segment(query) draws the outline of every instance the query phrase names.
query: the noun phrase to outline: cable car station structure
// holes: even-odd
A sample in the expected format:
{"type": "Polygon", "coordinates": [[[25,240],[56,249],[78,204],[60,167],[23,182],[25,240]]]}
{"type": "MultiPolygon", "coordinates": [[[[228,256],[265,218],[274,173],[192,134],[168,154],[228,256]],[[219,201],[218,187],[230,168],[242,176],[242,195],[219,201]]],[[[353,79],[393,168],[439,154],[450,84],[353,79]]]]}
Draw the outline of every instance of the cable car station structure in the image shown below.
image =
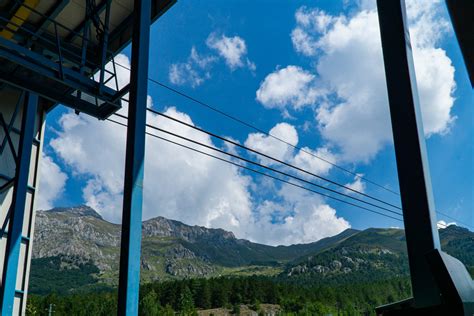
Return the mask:
{"type": "MultiPolygon", "coordinates": [[[[118,308],[119,315],[136,315],[138,311],[143,183],[150,25],[174,4],[174,0],[145,0],[141,1],[117,0],[0,0],[0,269],[0,303],[1,315],[25,315],[35,216],[35,196],[39,181],[39,163],[41,156],[45,117],[54,106],[62,104],[80,113],[104,120],[120,109],[123,96],[129,92],[129,101],[123,205],[118,308]],[[114,57],[131,42],[132,46],[130,83],[120,89],[115,72],[114,57]],[[114,71],[105,68],[110,61],[114,71]]],[[[404,0],[378,0],[378,7],[391,116],[402,201],[413,294],[413,299],[378,308],[377,312],[384,315],[432,313],[436,311],[451,311],[461,315],[474,313],[474,285],[462,263],[441,251],[437,229],[423,134],[404,4],[404,0]]],[[[452,20],[471,75],[472,71],[472,37],[461,36],[469,26],[469,19],[465,20],[470,1],[448,1],[452,20]],[[455,2],[464,4],[465,8],[457,9],[455,2]]]]}

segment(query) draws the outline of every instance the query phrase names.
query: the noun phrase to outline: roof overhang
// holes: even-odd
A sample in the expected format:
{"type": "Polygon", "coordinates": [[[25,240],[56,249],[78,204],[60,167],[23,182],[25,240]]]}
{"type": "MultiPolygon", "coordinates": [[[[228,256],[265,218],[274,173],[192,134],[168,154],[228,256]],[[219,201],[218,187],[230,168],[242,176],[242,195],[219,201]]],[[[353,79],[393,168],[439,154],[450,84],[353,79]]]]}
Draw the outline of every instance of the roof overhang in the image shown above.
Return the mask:
{"type": "MultiPolygon", "coordinates": [[[[128,87],[112,89],[107,82],[114,75],[103,70],[106,63],[123,50],[130,42],[132,37],[134,0],[104,0],[100,1],[68,0],[0,0],[0,81],[16,87],[38,93],[44,98],[46,110],[61,102],[79,111],[104,119],[121,107],[121,98],[127,91],[128,87]],[[98,82],[96,73],[103,71],[105,78],[98,82]],[[108,20],[107,27],[103,25],[108,20]]],[[[152,23],[168,10],[177,0],[152,0],[151,15],[152,23]]]]}

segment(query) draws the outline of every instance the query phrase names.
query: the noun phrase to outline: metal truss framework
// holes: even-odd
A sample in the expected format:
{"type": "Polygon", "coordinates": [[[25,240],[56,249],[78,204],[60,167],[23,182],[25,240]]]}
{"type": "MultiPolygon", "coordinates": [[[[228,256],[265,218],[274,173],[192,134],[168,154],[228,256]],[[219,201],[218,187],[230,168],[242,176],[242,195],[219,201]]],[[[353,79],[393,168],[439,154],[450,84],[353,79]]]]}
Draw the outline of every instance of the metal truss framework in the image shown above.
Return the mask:
{"type": "Polygon", "coordinates": [[[9,61],[9,66],[0,70],[0,80],[22,89],[26,89],[38,94],[54,103],[60,103],[79,111],[103,119],[118,110],[121,106],[120,98],[128,92],[128,85],[122,89],[118,89],[113,53],[108,48],[110,36],[117,36],[109,33],[110,8],[111,0],[107,0],[96,6],[89,3],[95,3],[87,0],[87,19],[73,31],[69,29],[54,19],[69,2],[60,0],[51,10],[50,14],[42,14],[33,7],[24,3],[20,4],[15,13],[9,18],[0,15],[0,26],[3,30],[0,34],[0,56],[9,61]],[[29,14],[42,19],[38,26],[31,25],[18,12],[22,9],[27,9],[29,14]],[[92,29],[96,30],[97,42],[91,40],[90,35],[92,29]],[[112,61],[114,71],[106,70],[106,62],[112,61]],[[115,80],[115,90],[106,85],[110,80],[115,80]],[[105,20],[103,21],[97,16],[105,10],[105,20]],[[55,31],[52,35],[45,30],[52,26],[55,31]],[[44,80],[51,82],[51,89],[46,88],[44,80]],[[60,36],[65,33],[69,35],[60,36]]]}
{"type": "Polygon", "coordinates": [[[26,303],[24,298],[28,285],[28,278],[20,277],[21,282],[18,284],[18,274],[25,275],[29,269],[29,259],[31,255],[31,238],[33,233],[34,211],[33,201],[38,181],[36,177],[41,151],[41,139],[43,134],[42,117],[38,115],[38,96],[27,92],[23,92],[18,95],[18,100],[8,120],[0,112],[0,135],[3,135],[0,144],[0,157],[12,160],[15,165],[15,175],[0,174],[0,181],[4,184],[0,185],[0,194],[2,201],[9,200],[9,205],[2,205],[2,209],[8,211],[1,217],[0,239],[6,244],[5,248],[2,277],[2,286],[0,290],[0,307],[1,315],[12,315],[14,310],[14,302],[16,297],[20,300],[16,310],[24,311],[26,303]],[[21,117],[21,124],[19,128],[14,125],[21,117]],[[8,193],[12,189],[12,196],[8,199],[8,193]],[[2,157],[9,154],[10,158],[2,157]],[[32,172],[35,176],[30,177],[32,172]]]}
{"type": "MultiPolygon", "coordinates": [[[[14,177],[0,174],[0,192],[13,192],[12,202],[1,232],[7,236],[0,302],[1,314],[23,313],[26,301],[21,302],[23,311],[19,311],[14,297],[26,296],[28,278],[24,277],[22,286],[18,288],[18,276],[19,240],[26,245],[26,252],[30,255],[29,239],[31,235],[20,237],[24,230],[23,217],[29,211],[30,224],[34,221],[33,202],[37,178],[31,177],[30,160],[32,144],[37,144],[36,156],[41,154],[41,138],[35,141],[31,133],[37,125],[42,129],[42,124],[35,123],[38,118],[42,123],[44,110],[57,102],[103,120],[120,108],[122,96],[130,91],[129,124],[127,138],[119,286],[118,315],[136,315],[138,311],[138,298],[140,279],[141,220],[145,137],[149,39],[150,23],[174,4],[173,0],[155,1],[149,0],[133,1],[134,7],[133,14],[111,33],[108,29],[112,0],[105,0],[96,5],[94,1],[89,1],[85,20],[71,31],[53,19],[64,9],[69,1],[60,0],[45,14],[39,13],[29,1],[21,2],[15,1],[7,17],[0,12],[0,82],[0,88],[14,88],[24,91],[9,122],[0,113],[0,136],[2,131],[6,134],[0,141],[0,153],[9,150],[16,164],[14,177]],[[131,83],[120,90],[115,72],[114,54],[129,41],[131,36],[132,44],[131,83]],[[23,17],[22,9],[27,8],[29,13],[38,15],[41,21],[32,26],[23,17]],[[22,118],[23,122],[20,128],[15,128],[13,123],[20,111],[26,99],[22,118]],[[11,133],[17,133],[21,139],[17,150],[11,133]],[[34,110],[39,97],[41,101],[40,116],[34,110]],[[94,29],[97,37],[96,45],[90,35],[94,29]],[[112,60],[112,71],[104,66],[112,60]],[[25,192],[32,193],[27,204],[25,192]],[[115,79],[115,89],[110,88],[113,84],[115,79]],[[25,204],[29,207],[25,213],[25,204]]],[[[25,257],[26,269],[28,269],[29,257],[25,257]]],[[[28,233],[35,229],[29,225],[28,233]]],[[[23,276],[27,275],[29,271],[23,271],[23,276]]]]}
{"type": "Polygon", "coordinates": [[[431,315],[435,314],[470,315],[474,314],[474,284],[464,265],[458,260],[442,252],[436,222],[435,209],[418,97],[412,53],[404,0],[378,0],[377,3],[387,86],[402,204],[413,297],[405,301],[378,308],[377,313],[387,315],[431,315]]]}

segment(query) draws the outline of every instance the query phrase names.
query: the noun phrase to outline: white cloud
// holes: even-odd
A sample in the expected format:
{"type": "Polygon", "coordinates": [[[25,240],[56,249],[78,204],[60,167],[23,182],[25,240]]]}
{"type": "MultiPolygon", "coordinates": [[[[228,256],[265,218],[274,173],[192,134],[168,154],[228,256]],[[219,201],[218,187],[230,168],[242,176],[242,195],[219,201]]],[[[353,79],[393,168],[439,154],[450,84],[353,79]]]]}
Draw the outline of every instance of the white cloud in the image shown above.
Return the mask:
{"type": "Polygon", "coordinates": [[[327,175],[331,169],[332,165],[326,161],[333,163],[337,163],[337,158],[328,148],[324,147],[319,148],[316,150],[312,150],[308,147],[304,147],[293,157],[293,163],[297,166],[312,173],[322,176],[327,175]],[[325,161],[321,160],[324,159],[325,161]]]}
{"type": "Polygon", "coordinates": [[[260,217],[253,229],[253,234],[256,240],[261,242],[275,245],[282,244],[306,243],[321,239],[324,236],[331,236],[339,233],[351,227],[349,223],[341,217],[337,217],[335,209],[326,204],[320,197],[298,189],[288,185],[284,185],[277,193],[283,200],[280,202],[266,201],[261,204],[258,209],[258,213],[260,217]]]}
{"type": "Polygon", "coordinates": [[[366,185],[366,183],[362,181],[363,174],[358,174],[355,178],[354,176],[354,181],[351,183],[345,184],[345,188],[346,187],[350,189],[345,189],[346,193],[349,194],[353,194],[355,190],[356,191],[360,192],[365,193],[366,185]]]}
{"type": "MultiPolygon", "coordinates": [[[[273,137],[260,133],[250,133],[245,142],[245,146],[256,150],[265,154],[276,158],[280,160],[289,160],[292,156],[293,148],[273,137]]],[[[269,134],[281,139],[283,139],[292,144],[296,145],[298,142],[298,135],[295,127],[287,123],[279,123],[272,128],[269,132],[269,134]]],[[[258,156],[261,162],[269,164],[274,164],[274,161],[258,156]]]]}
{"type": "Polygon", "coordinates": [[[447,222],[443,220],[439,220],[437,223],[437,228],[439,229],[443,229],[449,226],[453,225],[457,225],[456,222],[447,222]]]}
{"type": "Polygon", "coordinates": [[[36,198],[36,209],[45,210],[52,208],[54,205],[54,201],[63,193],[68,176],[63,172],[61,170],[59,166],[55,163],[51,157],[42,153],[40,161],[40,182],[37,193],[36,198]]]}
{"type": "Polygon", "coordinates": [[[256,67],[255,63],[252,62],[246,57],[247,53],[247,46],[244,39],[238,36],[228,37],[225,34],[218,36],[214,33],[211,33],[207,39],[206,43],[208,47],[217,51],[219,55],[223,58],[228,66],[232,70],[243,67],[248,67],[251,71],[255,71],[256,67]]]}
{"type": "Polygon", "coordinates": [[[303,54],[308,56],[312,56],[315,55],[317,48],[318,44],[316,40],[315,40],[305,31],[302,28],[298,27],[294,29],[293,29],[291,33],[291,38],[296,51],[303,54]]]}
{"type": "MultiPolygon", "coordinates": [[[[144,187],[144,219],[160,215],[190,223],[214,227],[225,227],[239,233],[245,228],[241,223],[248,223],[251,209],[251,200],[247,190],[249,179],[241,175],[237,169],[223,163],[152,138],[147,138],[144,187]]],[[[60,119],[61,130],[56,138],[51,141],[51,145],[61,159],[78,174],[88,179],[87,184],[83,191],[83,197],[87,204],[99,210],[104,217],[115,222],[119,221],[121,214],[123,179],[123,171],[125,152],[125,129],[108,121],[102,122],[93,118],[78,116],[69,112],[60,119]],[[77,124],[63,124],[75,119],[77,124]]],[[[213,145],[209,137],[161,117],[148,113],[148,122],[152,124],[207,144],[213,145]]],[[[170,107],[165,113],[183,121],[193,124],[189,116],[170,107]]]]}
{"type": "Polygon", "coordinates": [[[190,54],[186,62],[180,63],[175,63],[170,65],[168,77],[171,83],[178,85],[189,85],[194,88],[202,84],[206,80],[210,79],[211,77],[210,69],[213,62],[216,60],[214,56],[201,56],[197,51],[194,45],[191,49],[190,54]]]}
{"type": "Polygon", "coordinates": [[[214,33],[211,33],[206,40],[206,45],[211,49],[216,51],[217,55],[211,53],[207,55],[203,55],[198,53],[197,49],[193,46],[186,62],[180,62],[171,64],[169,68],[168,77],[169,81],[176,85],[188,85],[194,88],[199,86],[212,77],[212,69],[214,65],[220,57],[224,59],[227,66],[233,71],[238,68],[246,67],[253,73],[256,69],[256,65],[246,57],[247,53],[247,47],[244,39],[238,36],[228,37],[224,35],[218,36],[214,33]]]}
{"type": "MultiPolygon", "coordinates": [[[[276,93],[263,94],[258,100],[267,107],[294,108],[319,101],[315,114],[321,134],[328,144],[339,149],[341,162],[369,162],[384,146],[392,141],[386,86],[377,14],[373,5],[364,0],[362,10],[350,16],[332,16],[318,9],[301,8],[295,13],[296,25],[292,33],[292,39],[296,51],[314,58],[315,74],[301,69],[306,75],[300,85],[301,89],[280,84],[276,90],[280,97],[275,97],[276,93]],[[319,93],[321,98],[314,97],[319,93]]],[[[451,61],[444,50],[437,46],[445,34],[449,24],[439,11],[440,5],[439,1],[407,1],[415,67],[425,135],[442,134],[446,133],[455,119],[450,112],[454,103],[453,92],[455,88],[454,71],[451,61]]],[[[256,93],[262,93],[263,84],[256,93]]]]}
{"type": "MultiPolygon", "coordinates": [[[[238,237],[274,244],[309,242],[337,233],[350,226],[343,218],[337,217],[334,210],[318,197],[301,192],[293,192],[292,188],[274,186],[278,191],[277,203],[273,201],[259,205],[255,203],[252,195],[257,186],[254,180],[235,167],[147,136],[146,146],[143,212],[143,218],[162,216],[182,221],[188,224],[227,229],[234,232],[238,237]],[[271,218],[277,216],[281,209],[285,214],[285,220],[277,224],[271,218]]],[[[63,115],[59,121],[60,129],[50,143],[55,153],[75,176],[84,179],[83,198],[86,204],[95,208],[105,219],[120,222],[121,214],[125,149],[125,128],[107,121],[102,121],[83,115],[78,116],[71,112],[63,115]]],[[[216,146],[207,135],[148,112],[148,123],[209,145],[216,146]]],[[[289,138],[296,143],[298,138],[293,126],[283,123],[276,126],[273,132],[281,137],[289,138]]],[[[194,124],[190,116],[171,107],[166,110],[166,114],[190,124],[194,124]]],[[[127,115],[127,104],[119,113],[127,115]]]]}
{"type": "Polygon", "coordinates": [[[307,56],[312,56],[316,55],[319,44],[315,36],[327,31],[328,28],[342,18],[334,17],[325,13],[324,11],[316,9],[309,9],[304,6],[298,9],[295,14],[297,25],[291,33],[291,37],[293,45],[296,51],[307,56]]]}
{"type": "MultiPolygon", "coordinates": [[[[308,147],[304,147],[300,150],[296,150],[291,146],[277,139],[282,139],[290,144],[297,145],[299,137],[295,127],[287,123],[277,123],[269,132],[270,136],[260,133],[253,133],[249,134],[245,142],[245,146],[275,158],[292,164],[295,166],[321,176],[327,175],[332,167],[332,165],[322,160],[329,161],[333,163],[337,162],[337,158],[328,148],[324,147],[313,150],[308,147]]],[[[267,165],[272,165],[277,164],[273,160],[254,154],[259,161],[267,165]]],[[[299,175],[306,177],[311,176],[306,173],[298,171],[299,175]]]]}
{"type": "Polygon", "coordinates": [[[266,76],[256,93],[256,99],[267,108],[277,108],[284,109],[288,106],[294,109],[298,109],[304,106],[313,104],[316,100],[320,92],[314,87],[315,76],[309,72],[302,69],[301,67],[291,65],[282,69],[278,69],[274,72],[266,76]]]}
{"type": "MultiPolygon", "coordinates": [[[[287,186],[282,187],[278,192],[278,202],[268,201],[260,205],[253,203],[252,194],[253,179],[242,174],[237,168],[158,140],[147,137],[145,167],[143,217],[148,218],[160,215],[194,225],[221,228],[235,232],[238,237],[273,244],[283,244],[314,241],[321,238],[339,233],[350,226],[343,218],[337,216],[334,209],[327,205],[325,201],[314,195],[298,192],[287,186]],[[282,210],[286,213],[284,221],[276,224],[271,218],[282,210]]],[[[83,191],[83,197],[87,205],[96,208],[106,219],[118,222],[121,216],[125,138],[125,129],[109,122],[102,122],[70,113],[62,116],[61,123],[61,130],[58,135],[51,143],[58,156],[78,175],[87,179],[87,183],[83,191]]],[[[189,128],[185,128],[163,118],[150,115],[149,123],[213,146],[212,141],[208,137],[189,128]]],[[[165,114],[193,124],[189,116],[170,107],[165,114]]]]}

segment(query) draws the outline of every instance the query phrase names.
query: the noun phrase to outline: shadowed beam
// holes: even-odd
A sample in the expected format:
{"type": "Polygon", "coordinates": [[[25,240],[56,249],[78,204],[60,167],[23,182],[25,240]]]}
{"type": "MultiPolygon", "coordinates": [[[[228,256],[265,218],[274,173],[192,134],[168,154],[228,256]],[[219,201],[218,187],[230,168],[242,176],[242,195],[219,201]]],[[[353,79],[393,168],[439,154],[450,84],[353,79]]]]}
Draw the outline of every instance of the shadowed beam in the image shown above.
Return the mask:
{"type": "Polygon", "coordinates": [[[441,247],[436,224],[436,217],[424,135],[411,46],[404,0],[378,0],[377,4],[389,103],[402,205],[412,287],[415,307],[426,307],[440,304],[440,293],[425,255],[430,252],[441,247]]]}
{"type": "Polygon", "coordinates": [[[34,137],[36,112],[37,112],[38,96],[32,93],[26,93],[26,101],[22,115],[22,121],[18,155],[15,176],[12,203],[10,207],[10,215],[3,270],[1,291],[0,294],[1,298],[0,307],[2,316],[12,315],[13,311],[15,292],[16,288],[21,241],[22,241],[22,231],[28,187],[28,179],[33,141],[34,137]]]}
{"type": "Polygon", "coordinates": [[[130,83],[130,94],[127,135],[124,190],[120,263],[118,303],[118,315],[138,315],[138,304],[140,277],[140,260],[142,212],[143,187],[145,144],[145,134],[146,124],[148,71],[151,0],[134,1],[134,19],[132,41],[131,70],[130,83]]]}

